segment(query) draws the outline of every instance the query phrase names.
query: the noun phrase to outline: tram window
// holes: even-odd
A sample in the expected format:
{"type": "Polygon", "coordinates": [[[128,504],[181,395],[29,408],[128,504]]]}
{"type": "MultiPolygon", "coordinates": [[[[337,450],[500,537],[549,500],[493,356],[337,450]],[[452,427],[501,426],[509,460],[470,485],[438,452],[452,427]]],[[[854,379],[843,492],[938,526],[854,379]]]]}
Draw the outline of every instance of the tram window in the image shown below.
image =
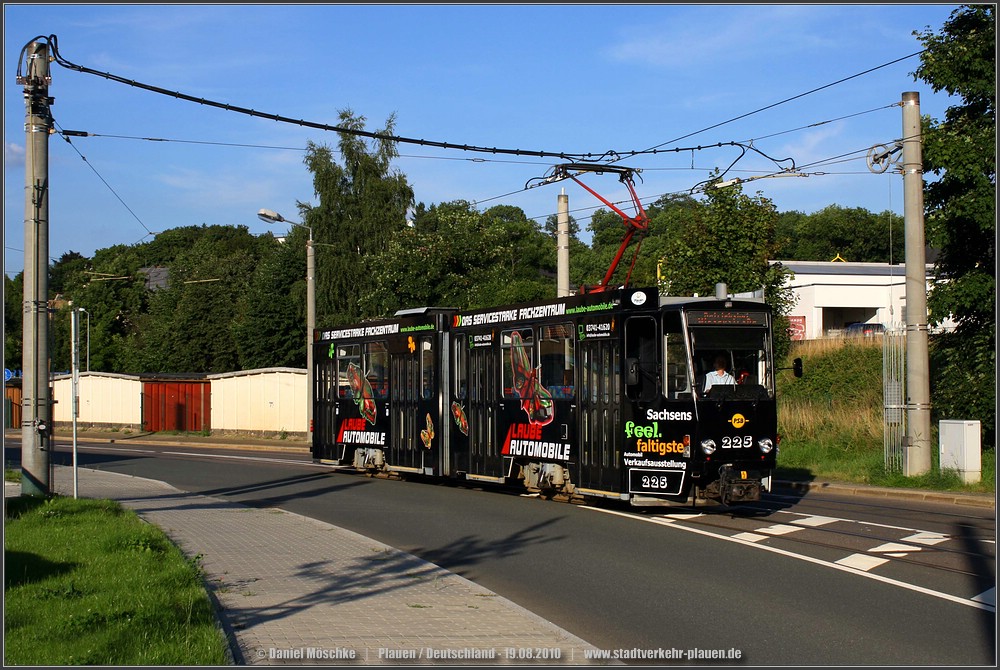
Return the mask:
{"type": "Polygon", "coordinates": [[[717,355],[721,355],[727,360],[727,369],[736,381],[736,397],[754,397],[773,396],[773,377],[771,373],[771,362],[768,352],[770,347],[765,331],[761,329],[709,328],[693,328],[691,336],[692,354],[695,362],[699,393],[704,387],[704,375],[713,368],[713,361],[717,355]]]}
{"type": "Polygon", "coordinates": [[[353,398],[354,394],[352,390],[351,381],[352,375],[357,374],[361,374],[361,362],[360,345],[355,344],[340,345],[337,349],[338,377],[337,383],[338,387],[337,396],[340,398],[353,398]]]}
{"type": "Polygon", "coordinates": [[[621,377],[620,352],[618,347],[614,347],[613,354],[613,364],[612,368],[613,380],[612,386],[613,390],[613,400],[616,405],[620,402],[621,377]]]}
{"type": "Polygon", "coordinates": [[[329,401],[334,399],[335,372],[336,368],[335,347],[331,346],[323,349],[324,355],[318,356],[317,371],[317,400],[329,401]]]}
{"type": "Polygon", "coordinates": [[[600,354],[599,350],[595,350],[592,355],[590,361],[590,365],[586,372],[589,378],[589,403],[596,404],[599,396],[599,392],[601,372],[600,367],[601,363],[599,358],[600,354]]]}
{"type": "Polygon", "coordinates": [[[612,370],[610,347],[602,347],[601,354],[602,358],[601,365],[601,381],[600,379],[602,399],[604,403],[610,402],[610,393],[612,370]]]}
{"type": "Polygon", "coordinates": [[[633,317],[627,320],[625,327],[625,344],[626,396],[631,399],[652,400],[659,391],[659,358],[657,354],[658,344],[656,322],[652,317],[633,317]]]}
{"type": "Polygon", "coordinates": [[[534,366],[534,337],[531,329],[504,331],[501,336],[502,354],[502,377],[503,393],[505,397],[519,398],[531,393],[531,381],[536,373],[534,366]]]}
{"type": "Polygon", "coordinates": [[[385,342],[379,341],[377,342],[370,342],[365,345],[365,374],[371,388],[373,397],[377,399],[384,399],[388,397],[388,389],[389,385],[387,380],[388,370],[388,354],[385,342]]]}
{"type": "Polygon", "coordinates": [[[454,391],[458,400],[465,400],[468,392],[467,346],[467,337],[465,333],[456,335],[454,342],[454,359],[453,363],[454,377],[454,391]]]}
{"type": "Polygon", "coordinates": [[[572,327],[567,324],[562,325],[545,326],[540,329],[539,347],[540,365],[540,379],[542,386],[549,390],[554,398],[573,398],[575,394],[574,386],[574,341],[572,337],[572,327]]]}
{"type": "Polygon", "coordinates": [[[685,346],[680,312],[667,312],[664,316],[663,322],[664,334],[664,360],[667,398],[673,398],[689,397],[691,392],[687,354],[685,346]]]}
{"type": "Polygon", "coordinates": [[[420,338],[420,347],[421,353],[420,357],[421,369],[421,395],[423,399],[430,399],[433,395],[433,389],[434,377],[433,373],[434,361],[434,357],[431,338],[427,337],[420,338]]]}

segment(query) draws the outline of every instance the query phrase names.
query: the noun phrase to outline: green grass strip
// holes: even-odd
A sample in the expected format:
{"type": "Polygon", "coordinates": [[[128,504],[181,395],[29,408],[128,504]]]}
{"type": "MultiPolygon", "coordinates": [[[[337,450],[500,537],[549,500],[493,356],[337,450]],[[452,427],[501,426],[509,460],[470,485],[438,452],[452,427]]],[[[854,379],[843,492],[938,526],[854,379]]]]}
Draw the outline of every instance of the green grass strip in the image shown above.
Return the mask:
{"type": "Polygon", "coordinates": [[[196,560],[188,560],[163,532],[111,500],[18,497],[5,500],[5,665],[227,665],[227,643],[218,625],[196,560]]]}

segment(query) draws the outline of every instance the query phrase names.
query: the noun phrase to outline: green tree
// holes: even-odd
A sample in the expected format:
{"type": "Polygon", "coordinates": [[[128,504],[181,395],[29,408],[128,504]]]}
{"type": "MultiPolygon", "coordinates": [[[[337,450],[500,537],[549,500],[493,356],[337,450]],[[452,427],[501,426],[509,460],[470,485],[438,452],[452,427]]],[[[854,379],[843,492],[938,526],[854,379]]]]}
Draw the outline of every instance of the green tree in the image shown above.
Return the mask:
{"type": "MultiPolygon", "coordinates": [[[[555,238],[558,231],[558,214],[551,214],[547,217],[543,228],[545,233],[555,238]]],[[[569,229],[569,234],[571,239],[578,239],[579,233],[579,224],[573,215],[569,215],[568,219],[569,229]]]]}
{"type": "Polygon", "coordinates": [[[133,373],[144,372],[135,361],[130,361],[128,344],[138,331],[138,325],[147,309],[149,293],[146,284],[147,276],[140,271],[145,266],[141,257],[141,245],[117,245],[97,251],[84,267],[66,276],[64,296],[73,300],[75,306],[86,308],[91,318],[90,341],[91,370],[120,373],[133,373]]]}
{"type": "MultiPolygon", "coordinates": [[[[597,286],[604,280],[622,246],[627,230],[622,217],[615,212],[600,208],[595,210],[588,225],[588,229],[591,233],[591,253],[574,267],[571,262],[571,277],[580,279],[576,283],[586,286],[597,286]]],[[[625,283],[637,251],[641,252],[646,233],[636,233],[622,253],[617,267],[608,282],[609,287],[619,286],[625,283]]],[[[635,280],[629,279],[629,285],[636,285],[635,280]]]]}
{"type": "Polygon", "coordinates": [[[995,21],[993,5],[967,5],[954,11],[938,35],[927,30],[918,36],[926,49],[915,75],[930,84],[936,92],[943,90],[962,101],[946,109],[944,121],[924,118],[923,160],[925,173],[935,175],[925,186],[926,232],[931,245],[940,250],[936,263],[936,273],[940,283],[934,287],[930,299],[931,312],[936,321],[952,314],[963,331],[995,326],[996,158],[995,85],[996,81],[995,21]]]}
{"type": "Polygon", "coordinates": [[[915,32],[926,49],[914,76],[930,84],[935,92],[945,91],[960,102],[946,109],[944,121],[923,118],[923,157],[925,174],[937,177],[927,182],[924,195],[926,236],[929,243],[940,251],[934,266],[937,280],[927,302],[932,324],[950,315],[958,324],[954,333],[936,338],[932,345],[932,405],[940,418],[980,419],[986,446],[995,445],[996,341],[995,337],[996,303],[995,271],[996,213],[996,58],[994,6],[990,5],[965,5],[953,11],[939,32],[915,32]]]}
{"type": "Polygon", "coordinates": [[[65,292],[67,279],[75,273],[79,272],[86,269],[90,260],[75,251],[70,251],[65,253],[55,262],[50,266],[49,273],[49,290],[52,297],[65,292]]]}
{"type": "Polygon", "coordinates": [[[5,368],[13,370],[21,370],[23,360],[22,354],[23,322],[23,272],[19,272],[13,279],[4,274],[4,352],[5,368]]]}
{"type": "MultiPolygon", "coordinates": [[[[91,370],[121,373],[173,372],[177,373],[224,372],[241,369],[235,330],[242,297],[265,248],[277,245],[272,236],[256,238],[244,227],[202,225],[181,227],[165,231],[149,242],[129,246],[119,245],[97,251],[94,256],[65,273],[63,298],[87,310],[91,317],[90,340],[91,370]]],[[[69,310],[60,310],[53,319],[52,369],[69,369],[69,310]]]]}
{"type": "MultiPolygon", "coordinates": [[[[313,176],[314,194],[320,199],[317,206],[298,203],[305,223],[312,228],[318,247],[316,255],[316,319],[318,328],[353,322],[376,315],[367,311],[362,303],[363,296],[372,293],[374,279],[385,270],[374,263],[388,247],[391,240],[405,229],[407,214],[413,204],[413,190],[402,173],[392,168],[391,162],[398,155],[395,142],[383,139],[370,146],[359,135],[341,132],[338,146],[343,165],[337,164],[329,147],[308,143],[305,163],[313,176]]],[[[364,129],[365,118],[345,109],[340,112],[340,126],[359,131],[364,129]]],[[[392,135],[395,117],[390,116],[380,134],[392,135]]]]}
{"type": "MultiPolygon", "coordinates": [[[[775,254],[777,259],[788,260],[821,260],[806,258],[800,253],[798,246],[802,238],[802,232],[807,224],[809,215],[799,211],[791,211],[789,212],[780,212],[777,219],[775,232],[776,236],[775,242],[776,246],[775,254]]],[[[821,259],[830,260],[833,257],[821,259]]]]}
{"type": "Polygon", "coordinates": [[[659,286],[667,267],[675,261],[670,255],[670,242],[696,220],[705,214],[705,206],[689,195],[667,195],[663,196],[646,208],[649,219],[649,228],[642,245],[633,274],[632,284],[636,286],[659,286]]]}
{"type": "Polygon", "coordinates": [[[233,329],[241,369],[256,369],[274,367],[306,367],[305,335],[306,319],[306,290],[303,269],[305,260],[298,251],[301,247],[289,241],[280,244],[272,235],[261,236],[260,259],[255,266],[246,289],[238,299],[233,329]]]}
{"type": "Polygon", "coordinates": [[[744,194],[740,185],[723,188],[707,188],[703,211],[696,215],[679,218],[677,229],[668,239],[664,252],[669,262],[663,264],[661,290],[669,295],[713,295],[717,283],[726,283],[730,293],[747,293],[763,289],[765,299],[774,309],[776,316],[776,353],[781,358],[790,346],[786,316],[793,305],[792,290],[784,286],[788,272],[780,263],[769,263],[775,252],[775,229],[777,213],[772,202],[759,194],[753,198],[744,194]]]}
{"type": "Polygon", "coordinates": [[[366,299],[368,311],[387,316],[398,309],[425,306],[472,308],[549,298],[555,296],[555,244],[519,208],[508,206],[494,207],[480,213],[467,201],[453,201],[428,208],[419,206],[414,224],[397,235],[376,262],[382,271],[375,279],[375,286],[366,299]]]}
{"type": "Polygon", "coordinates": [[[240,369],[238,347],[233,325],[237,317],[237,307],[259,260],[261,240],[250,234],[245,226],[203,226],[197,229],[187,228],[160,234],[168,240],[196,236],[191,247],[184,249],[177,248],[177,255],[169,263],[169,281],[167,286],[151,292],[148,311],[130,341],[132,356],[142,370],[149,372],[180,373],[222,373],[240,369]]]}
{"type": "Polygon", "coordinates": [[[521,208],[511,206],[499,205],[482,212],[483,226],[493,238],[500,241],[494,250],[493,265],[487,269],[481,286],[477,286],[478,297],[473,297],[470,303],[483,306],[530,301],[555,297],[557,266],[557,251],[554,239],[545,234],[534,220],[528,219],[521,208]]]}
{"type": "Polygon", "coordinates": [[[904,230],[902,218],[889,211],[878,214],[862,208],[847,208],[836,205],[831,205],[809,216],[798,211],[779,214],[776,226],[776,241],[775,258],[787,260],[818,261],[830,261],[838,257],[851,262],[902,262],[904,258],[904,230]]]}

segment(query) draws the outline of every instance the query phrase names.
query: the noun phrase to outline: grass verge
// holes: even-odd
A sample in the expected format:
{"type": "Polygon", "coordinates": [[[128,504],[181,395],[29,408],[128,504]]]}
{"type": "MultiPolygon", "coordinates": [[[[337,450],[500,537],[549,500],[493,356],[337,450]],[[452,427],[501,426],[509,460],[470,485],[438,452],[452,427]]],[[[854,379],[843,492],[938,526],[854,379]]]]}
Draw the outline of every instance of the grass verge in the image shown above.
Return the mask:
{"type": "Polygon", "coordinates": [[[4,665],[226,665],[227,642],[218,625],[196,561],[190,560],[159,530],[113,501],[56,497],[47,499],[24,496],[5,500],[5,634],[4,665]]]}
{"type": "Polygon", "coordinates": [[[909,477],[886,467],[882,444],[854,443],[832,436],[827,439],[799,440],[785,438],[781,441],[776,474],[777,479],[804,480],[808,481],[823,480],[865,484],[875,486],[969,493],[995,493],[996,475],[994,450],[982,451],[982,471],[980,482],[965,483],[956,471],[940,470],[937,449],[932,450],[932,470],[925,475],[909,477]]]}
{"type": "Polygon", "coordinates": [[[995,493],[996,476],[995,449],[989,448],[981,452],[981,481],[965,484],[957,472],[939,469],[938,425],[932,422],[930,440],[931,472],[910,478],[886,466],[884,443],[883,355],[881,338],[842,338],[795,343],[792,355],[804,358],[806,373],[799,380],[786,373],[779,375],[779,431],[783,436],[779,446],[777,478],[807,480],[822,479],[889,487],[975,493],[995,493]]]}

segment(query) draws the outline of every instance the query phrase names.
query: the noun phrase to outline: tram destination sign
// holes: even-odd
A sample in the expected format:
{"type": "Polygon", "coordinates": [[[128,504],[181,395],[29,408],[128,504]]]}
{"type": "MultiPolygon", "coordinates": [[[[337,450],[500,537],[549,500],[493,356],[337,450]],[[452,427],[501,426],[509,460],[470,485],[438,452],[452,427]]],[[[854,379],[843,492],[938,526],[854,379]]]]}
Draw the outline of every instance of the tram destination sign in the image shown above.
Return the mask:
{"type": "Polygon", "coordinates": [[[688,315],[688,326],[767,326],[766,312],[760,311],[720,310],[689,310],[688,315]]]}

